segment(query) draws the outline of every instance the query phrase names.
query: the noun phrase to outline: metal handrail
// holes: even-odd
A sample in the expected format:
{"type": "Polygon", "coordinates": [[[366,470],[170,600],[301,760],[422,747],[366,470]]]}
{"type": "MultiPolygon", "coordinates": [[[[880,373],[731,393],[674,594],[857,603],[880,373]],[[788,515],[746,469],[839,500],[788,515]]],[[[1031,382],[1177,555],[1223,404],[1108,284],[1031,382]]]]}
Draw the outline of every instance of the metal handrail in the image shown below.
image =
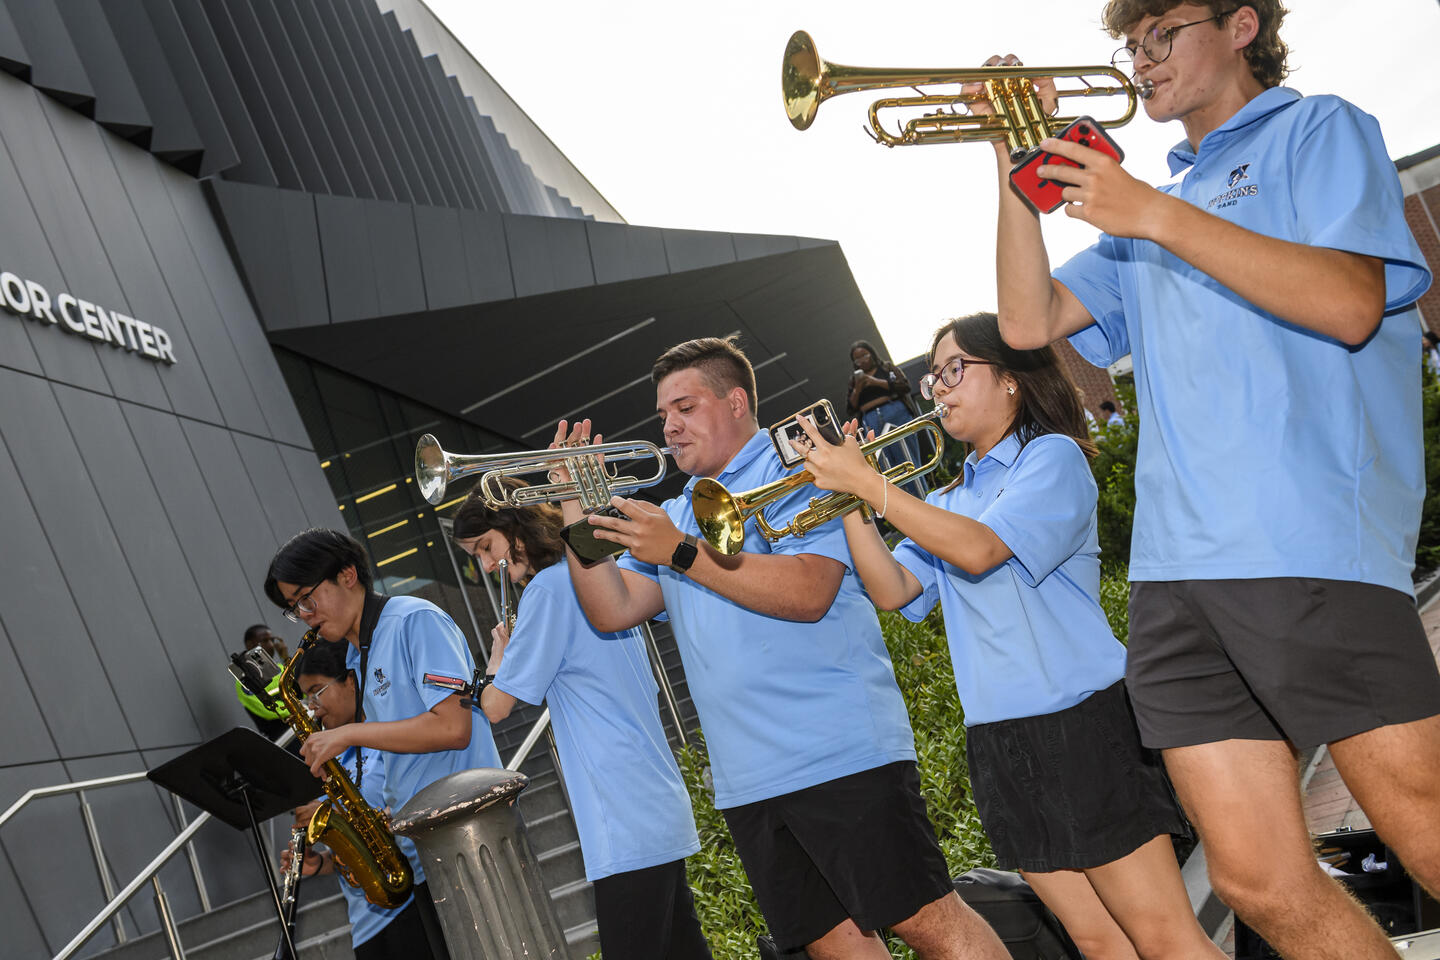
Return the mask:
{"type": "MultiPolygon", "coordinates": [[[[99,838],[99,834],[91,806],[84,791],[99,788],[143,781],[147,779],[147,771],[130,773],[31,789],[9,806],[0,816],[1,827],[34,799],[77,793],[81,808],[81,813],[91,848],[103,893],[107,900],[115,897],[113,874],[99,838]]],[[[193,844],[186,844],[188,858],[202,909],[207,912],[210,908],[208,895],[193,844]]],[[[121,917],[114,911],[106,919],[112,917],[117,943],[127,942],[128,936],[121,917]]],[[[172,797],[180,824],[184,826],[185,816],[178,797],[172,797]]]]}
{"type": "Polygon", "coordinates": [[[520,766],[526,760],[536,744],[546,731],[550,723],[550,711],[547,707],[529,731],[520,746],[505,765],[505,769],[519,771],[520,766]]]}
{"type": "MultiPolygon", "coordinates": [[[[157,905],[167,940],[178,944],[178,938],[168,904],[158,884],[158,872],[181,847],[186,846],[203,912],[210,912],[210,903],[190,838],[213,816],[203,809],[196,819],[189,822],[171,842],[119,892],[111,897],[103,909],[55,956],[53,960],[68,960],[107,922],[117,917],[118,912],[138,890],[148,882],[153,882],[158,896],[157,905]]],[[[88,788],[92,786],[146,779],[149,773],[142,772],[30,791],[0,817],[0,826],[34,795],[41,796],[88,788]]],[[[288,729],[273,742],[282,749],[295,739],[294,729],[288,729]]],[[[179,799],[172,794],[181,823],[185,822],[179,799]]]]}
{"type": "Polygon", "coordinates": [[[667,708],[671,714],[676,733],[682,747],[688,746],[688,739],[680,715],[677,700],[649,621],[645,621],[641,626],[645,640],[648,655],[667,708]]]}

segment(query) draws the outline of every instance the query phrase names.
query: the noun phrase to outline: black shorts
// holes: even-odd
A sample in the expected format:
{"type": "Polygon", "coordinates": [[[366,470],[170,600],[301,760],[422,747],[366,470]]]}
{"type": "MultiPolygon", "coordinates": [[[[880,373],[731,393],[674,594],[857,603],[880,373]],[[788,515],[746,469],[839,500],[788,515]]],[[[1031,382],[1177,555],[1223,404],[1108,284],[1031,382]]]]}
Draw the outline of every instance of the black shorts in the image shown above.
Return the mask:
{"type": "Polygon", "coordinates": [[[415,885],[412,902],[373,936],[354,949],[356,960],[449,960],[427,883],[415,885]]]}
{"type": "Polygon", "coordinates": [[[1132,583],[1127,683],[1144,743],[1151,748],[1168,748],[1233,739],[1286,740],[1301,749],[1342,739],[1381,726],[1414,721],[1440,713],[1440,676],[1412,598],[1394,589],[1356,582],[1303,578],[1132,583]]]}
{"type": "Polygon", "coordinates": [[[593,885],[602,956],[614,960],[711,960],[711,954],[696,915],[692,893],[686,880],[684,859],[659,865],[615,874],[595,880],[593,885]]]}
{"type": "Polygon", "coordinates": [[[1121,858],[1158,835],[1189,833],[1157,754],[1142,747],[1121,680],[1072,707],[1049,714],[974,725],[967,729],[966,742],[972,792],[999,868],[1036,872],[1097,867],[1121,858]]]}
{"type": "Polygon", "coordinates": [[[864,931],[887,927],[912,917],[923,907],[953,891],[948,870],[927,815],[914,761],[900,761],[750,804],[723,811],[767,925],[780,950],[795,950],[816,940],[850,917],[864,931]]]}

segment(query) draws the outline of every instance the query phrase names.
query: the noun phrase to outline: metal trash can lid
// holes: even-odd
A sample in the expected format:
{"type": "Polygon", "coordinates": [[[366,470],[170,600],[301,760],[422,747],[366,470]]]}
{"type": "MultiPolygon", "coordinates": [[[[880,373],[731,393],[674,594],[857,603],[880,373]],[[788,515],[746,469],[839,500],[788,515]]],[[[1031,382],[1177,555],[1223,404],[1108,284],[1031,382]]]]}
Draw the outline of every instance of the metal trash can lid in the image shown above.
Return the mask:
{"type": "Polygon", "coordinates": [[[528,776],[515,771],[491,768],[473,768],[443,777],[419,791],[393,815],[391,824],[393,832],[403,835],[410,835],[439,826],[453,819],[468,816],[501,802],[509,802],[528,785],[528,776]]]}

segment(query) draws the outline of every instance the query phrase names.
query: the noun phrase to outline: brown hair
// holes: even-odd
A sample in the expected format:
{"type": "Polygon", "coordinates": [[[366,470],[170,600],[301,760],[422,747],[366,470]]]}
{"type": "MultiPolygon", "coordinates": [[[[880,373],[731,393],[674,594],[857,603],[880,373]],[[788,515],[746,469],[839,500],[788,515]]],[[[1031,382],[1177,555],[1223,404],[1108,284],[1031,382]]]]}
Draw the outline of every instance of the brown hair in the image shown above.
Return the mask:
{"type": "Polygon", "coordinates": [[[1007,375],[1015,381],[1019,406],[1006,434],[1014,433],[1022,445],[1044,434],[1061,434],[1073,438],[1087,457],[1094,457],[1098,451],[1090,436],[1082,405],[1075,385],[1051,346],[1030,350],[1017,350],[1007,345],[1000,334],[996,314],[983,312],[952,320],[937,330],[932,340],[930,358],[932,365],[940,341],[948,334],[966,354],[992,363],[987,367],[996,380],[1007,375]]]}
{"type": "MultiPolygon", "coordinates": [[[[1254,10],[1258,20],[1257,34],[1243,52],[1255,79],[1266,89],[1280,85],[1289,73],[1287,65],[1288,47],[1279,37],[1279,30],[1284,17],[1289,11],[1281,5],[1280,0],[1248,0],[1239,3],[1229,0],[1195,0],[1207,7],[1220,25],[1232,13],[1246,5],[1254,10]]],[[[1102,23],[1111,37],[1120,38],[1141,19],[1162,16],[1184,0],[1108,0],[1102,15],[1102,23]]]]}
{"type": "Polygon", "coordinates": [[[754,371],[748,359],[738,346],[736,336],[722,338],[711,337],[694,339],[670,348],[657,359],[652,368],[652,382],[656,385],[671,374],[687,369],[698,369],[716,396],[723,397],[737,386],[745,390],[752,419],[757,416],[757,403],[754,371]]]}
{"type": "MultiPolygon", "coordinates": [[[[554,504],[540,504],[523,507],[496,509],[487,504],[478,485],[469,494],[457,512],[453,523],[452,536],[455,540],[472,539],[492,529],[500,532],[532,570],[542,569],[562,559],[564,548],[560,533],[564,526],[560,507],[554,504]]],[[[495,482],[509,491],[529,485],[515,477],[501,477],[495,482]]]]}

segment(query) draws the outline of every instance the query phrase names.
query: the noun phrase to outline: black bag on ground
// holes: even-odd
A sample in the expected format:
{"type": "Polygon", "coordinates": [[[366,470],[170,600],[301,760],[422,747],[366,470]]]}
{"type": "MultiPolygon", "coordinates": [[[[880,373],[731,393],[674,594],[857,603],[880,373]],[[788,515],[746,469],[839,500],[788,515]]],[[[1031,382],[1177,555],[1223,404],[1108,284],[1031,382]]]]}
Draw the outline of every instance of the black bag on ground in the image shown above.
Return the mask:
{"type": "MultiPolygon", "coordinates": [[[[955,889],[962,899],[990,924],[1015,960],[1084,960],[1058,920],[1019,874],[979,867],[954,880],[955,889]]],[[[782,954],[769,936],[756,937],[761,960],[798,960],[805,957],[804,950],[782,954]]]]}

